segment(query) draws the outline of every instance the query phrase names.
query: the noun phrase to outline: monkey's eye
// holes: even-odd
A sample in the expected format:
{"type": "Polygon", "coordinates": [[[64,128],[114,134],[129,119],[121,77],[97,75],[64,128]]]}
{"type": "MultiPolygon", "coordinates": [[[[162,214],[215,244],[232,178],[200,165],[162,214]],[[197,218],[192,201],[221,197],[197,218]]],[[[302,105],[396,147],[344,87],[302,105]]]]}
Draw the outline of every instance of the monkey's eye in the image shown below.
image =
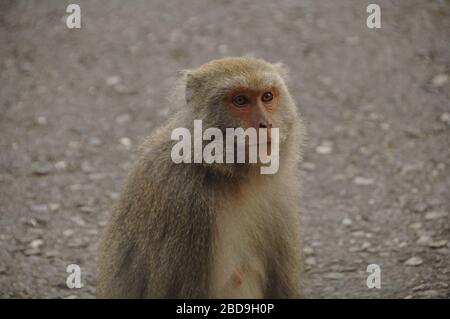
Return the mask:
{"type": "Polygon", "coordinates": [[[270,92],[265,92],[262,97],[262,101],[265,102],[270,102],[273,98],[273,94],[270,92]]]}
{"type": "Polygon", "coordinates": [[[233,103],[238,106],[243,106],[248,103],[248,98],[244,95],[238,95],[234,97],[233,98],[233,103]]]}

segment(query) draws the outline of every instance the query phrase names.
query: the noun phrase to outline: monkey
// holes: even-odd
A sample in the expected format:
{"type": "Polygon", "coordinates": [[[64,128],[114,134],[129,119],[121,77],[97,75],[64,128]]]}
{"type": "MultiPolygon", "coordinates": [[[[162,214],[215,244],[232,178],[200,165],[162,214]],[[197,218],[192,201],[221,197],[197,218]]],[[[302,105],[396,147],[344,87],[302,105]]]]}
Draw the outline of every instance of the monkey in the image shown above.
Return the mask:
{"type": "Polygon", "coordinates": [[[105,229],[99,252],[96,293],[99,298],[300,298],[302,289],[302,261],[300,231],[300,197],[301,186],[298,165],[301,161],[305,129],[297,107],[286,86],[287,68],[281,63],[270,63],[254,57],[223,57],[204,64],[195,69],[183,71],[171,100],[177,107],[177,112],[143,142],[105,229]],[[177,127],[191,128],[195,119],[202,119],[204,127],[216,127],[223,130],[229,127],[279,128],[279,169],[275,174],[263,175],[258,169],[261,163],[173,163],[170,154],[174,141],[170,139],[171,133],[177,127]]]}

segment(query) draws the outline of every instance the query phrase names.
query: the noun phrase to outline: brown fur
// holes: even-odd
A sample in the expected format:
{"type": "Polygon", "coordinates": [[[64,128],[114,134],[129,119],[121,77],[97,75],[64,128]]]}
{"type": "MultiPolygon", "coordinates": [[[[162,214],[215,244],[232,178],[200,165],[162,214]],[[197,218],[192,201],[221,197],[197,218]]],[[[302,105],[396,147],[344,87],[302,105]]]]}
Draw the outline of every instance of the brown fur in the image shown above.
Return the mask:
{"type": "Polygon", "coordinates": [[[124,188],[106,229],[100,252],[97,285],[97,296],[105,298],[217,298],[221,297],[280,298],[295,298],[300,296],[301,274],[301,254],[299,230],[299,198],[298,167],[303,136],[303,127],[295,105],[284,83],[285,70],[281,65],[268,63],[262,60],[244,57],[214,60],[192,71],[186,71],[175,96],[175,103],[180,104],[180,111],[160,129],[147,139],[141,148],[141,153],[129,174],[124,188]],[[220,105],[227,89],[237,84],[255,87],[273,85],[280,91],[281,101],[273,120],[280,129],[280,169],[275,175],[260,175],[256,164],[174,164],[170,156],[173,143],[170,139],[171,131],[177,127],[192,128],[194,119],[202,119],[204,131],[207,127],[237,127],[241,124],[220,105]]]}

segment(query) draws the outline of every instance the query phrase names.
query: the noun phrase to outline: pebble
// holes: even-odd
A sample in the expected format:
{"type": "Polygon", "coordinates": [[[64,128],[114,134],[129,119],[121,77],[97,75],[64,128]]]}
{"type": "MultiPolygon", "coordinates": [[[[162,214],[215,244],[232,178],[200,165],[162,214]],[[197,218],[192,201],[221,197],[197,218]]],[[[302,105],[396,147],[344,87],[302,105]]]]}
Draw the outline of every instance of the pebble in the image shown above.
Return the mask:
{"type": "Polygon", "coordinates": [[[352,236],[357,237],[365,237],[365,232],[363,231],[354,231],[353,233],[352,231],[352,236]]]}
{"type": "Polygon", "coordinates": [[[109,76],[106,80],[106,84],[109,86],[115,86],[121,83],[122,81],[121,77],[117,75],[111,75],[113,76],[109,76]]]}
{"type": "Polygon", "coordinates": [[[417,244],[422,245],[426,245],[430,242],[431,238],[430,237],[426,235],[422,235],[416,242],[417,244]]]}
{"type": "Polygon", "coordinates": [[[50,211],[54,212],[60,209],[60,204],[56,203],[49,203],[48,206],[50,210],[50,211]]]}
{"type": "Polygon", "coordinates": [[[404,264],[407,266],[411,266],[413,267],[421,265],[424,262],[422,258],[414,256],[405,261],[404,264]]]}
{"type": "Polygon", "coordinates": [[[97,137],[90,137],[89,140],[89,144],[95,146],[100,146],[102,144],[101,140],[97,137]]]}
{"type": "Polygon", "coordinates": [[[369,178],[367,178],[359,176],[354,178],[354,183],[358,185],[369,186],[367,185],[372,185],[374,183],[373,179],[369,178]]]}
{"type": "Polygon", "coordinates": [[[67,246],[70,248],[83,248],[88,246],[89,245],[89,241],[87,239],[83,238],[75,238],[69,241],[68,240],[67,246]]]}
{"type": "Polygon", "coordinates": [[[73,231],[75,230],[69,229],[63,231],[63,236],[68,237],[72,236],[75,232],[73,231]]]}
{"type": "Polygon", "coordinates": [[[303,249],[303,253],[306,255],[310,255],[314,254],[314,250],[313,248],[309,246],[305,246],[303,249]]]}
{"type": "Polygon", "coordinates": [[[326,279],[337,280],[344,278],[344,274],[336,272],[331,272],[324,275],[325,280],[326,279]]]}
{"type": "Polygon", "coordinates": [[[37,213],[46,213],[48,212],[48,208],[47,205],[43,204],[38,204],[40,205],[31,205],[30,209],[31,209],[32,212],[37,213]]]}
{"type": "Polygon", "coordinates": [[[446,240],[441,240],[437,241],[432,241],[428,243],[428,246],[432,248],[440,248],[444,247],[448,245],[448,241],[446,240]]]}
{"type": "Polygon", "coordinates": [[[59,161],[54,164],[55,168],[59,170],[63,170],[67,168],[67,162],[63,160],[62,160],[60,161],[59,161]]]}
{"type": "Polygon", "coordinates": [[[448,83],[449,79],[449,75],[445,74],[446,73],[442,73],[434,76],[432,80],[432,85],[435,87],[441,87],[448,83]]]}
{"type": "Polygon", "coordinates": [[[32,172],[33,175],[38,176],[44,176],[48,175],[52,173],[52,169],[50,165],[44,165],[46,164],[40,165],[42,164],[38,164],[34,165],[32,172]]]}
{"type": "Polygon", "coordinates": [[[30,247],[31,248],[37,249],[43,246],[44,245],[44,241],[41,239],[36,239],[32,241],[31,242],[29,245],[30,247]]]}
{"type": "Polygon", "coordinates": [[[42,126],[47,125],[48,122],[46,117],[42,116],[38,116],[36,119],[36,122],[37,124],[42,126]]]}
{"type": "Polygon", "coordinates": [[[341,223],[342,223],[342,225],[347,227],[348,226],[352,225],[353,223],[353,221],[349,218],[344,218],[341,223]]]}
{"type": "Polygon", "coordinates": [[[440,117],[440,121],[447,124],[450,124],[450,113],[444,112],[446,113],[443,113],[440,117]]]}
{"type": "Polygon", "coordinates": [[[413,223],[409,225],[409,228],[416,230],[421,228],[422,226],[422,224],[418,222],[414,223],[413,223]]]}
{"type": "Polygon", "coordinates": [[[319,155],[320,154],[326,155],[332,153],[333,149],[333,146],[331,141],[323,141],[320,145],[316,147],[316,151],[319,155]]]}
{"type": "Polygon", "coordinates": [[[317,264],[315,258],[313,257],[308,257],[307,259],[306,257],[305,263],[308,265],[313,266],[317,264]]]}
{"type": "Polygon", "coordinates": [[[124,148],[130,149],[132,146],[132,142],[130,138],[126,137],[122,137],[121,139],[120,137],[120,143],[124,146],[126,147],[124,148]]]}
{"type": "Polygon", "coordinates": [[[432,220],[442,218],[447,216],[448,214],[447,212],[441,211],[430,211],[432,212],[427,212],[425,215],[425,219],[430,220],[432,220]]]}
{"type": "Polygon", "coordinates": [[[309,171],[314,171],[316,169],[316,165],[313,163],[309,162],[305,162],[301,164],[301,166],[304,170],[309,171]]]}
{"type": "Polygon", "coordinates": [[[79,216],[75,216],[70,219],[76,224],[80,226],[82,226],[86,225],[86,222],[79,216]]]}

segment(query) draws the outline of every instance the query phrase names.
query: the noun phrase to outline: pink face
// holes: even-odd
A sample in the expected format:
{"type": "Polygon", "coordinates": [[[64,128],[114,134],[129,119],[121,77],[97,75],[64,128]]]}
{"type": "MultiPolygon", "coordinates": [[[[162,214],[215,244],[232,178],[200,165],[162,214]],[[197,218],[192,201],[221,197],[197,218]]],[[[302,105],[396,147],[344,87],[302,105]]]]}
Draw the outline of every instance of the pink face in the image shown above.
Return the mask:
{"type": "Polygon", "coordinates": [[[258,132],[258,128],[268,128],[268,143],[271,143],[270,130],[274,125],[272,117],[278,106],[279,98],[279,92],[273,87],[261,89],[242,87],[238,86],[231,89],[225,96],[225,105],[232,115],[236,117],[247,126],[244,129],[251,127],[255,128],[258,132]]]}

